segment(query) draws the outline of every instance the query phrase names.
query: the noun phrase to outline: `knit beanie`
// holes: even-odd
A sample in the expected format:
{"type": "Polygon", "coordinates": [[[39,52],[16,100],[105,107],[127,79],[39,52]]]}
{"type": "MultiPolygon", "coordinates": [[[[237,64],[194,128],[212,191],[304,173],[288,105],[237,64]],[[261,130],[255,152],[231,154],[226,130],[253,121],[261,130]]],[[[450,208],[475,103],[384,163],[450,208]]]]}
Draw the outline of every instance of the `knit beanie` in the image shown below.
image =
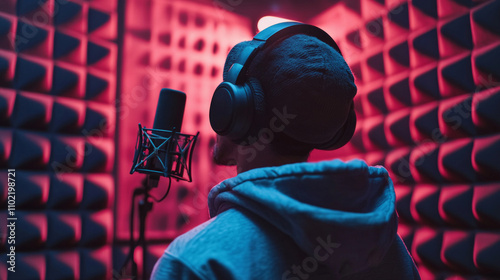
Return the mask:
{"type": "MultiPolygon", "coordinates": [[[[263,108],[256,108],[258,114],[262,115],[258,120],[257,127],[269,127],[268,119],[273,115],[273,109],[279,111],[286,110],[287,113],[295,116],[285,127],[283,131],[285,138],[289,137],[295,145],[302,145],[307,148],[312,148],[333,138],[346,121],[352,103],[357,90],[351,70],[340,53],[327,44],[316,38],[308,35],[298,34],[279,41],[259,52],[253,60],[247,72],[247,79],[255,79],[259,81],[264,93],[263,97],[255,96],[265,100],[256,100],[263,108]]],[[[256,42],[246,41],[238,44],[231,50],[225,62],[223,75],[226,82],[228,69],[233,65],[241,51],[247,46],[256,42]]]]}

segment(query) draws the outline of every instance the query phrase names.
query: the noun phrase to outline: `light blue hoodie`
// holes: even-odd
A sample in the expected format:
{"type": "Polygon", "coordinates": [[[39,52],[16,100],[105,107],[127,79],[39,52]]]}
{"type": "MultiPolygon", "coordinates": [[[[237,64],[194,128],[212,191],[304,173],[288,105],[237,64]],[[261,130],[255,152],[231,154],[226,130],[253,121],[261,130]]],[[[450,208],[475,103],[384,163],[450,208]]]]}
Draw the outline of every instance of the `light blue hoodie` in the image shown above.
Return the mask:
{"type": "Polygon", "coordinates": [[[275,279],[279,280],[326,279],[420,279],[412,259],[397,233],[397,215],[395,209],[395,195],[392,183],[384,167],[368,167],[364,161],[356,160],[345,163],[339,160],[314,163],[301,163],[254,169],[240,174],[217,185],[210,191],[208,202],[211,219],[174,240],[156,264],[151,279],[275,279]]]}

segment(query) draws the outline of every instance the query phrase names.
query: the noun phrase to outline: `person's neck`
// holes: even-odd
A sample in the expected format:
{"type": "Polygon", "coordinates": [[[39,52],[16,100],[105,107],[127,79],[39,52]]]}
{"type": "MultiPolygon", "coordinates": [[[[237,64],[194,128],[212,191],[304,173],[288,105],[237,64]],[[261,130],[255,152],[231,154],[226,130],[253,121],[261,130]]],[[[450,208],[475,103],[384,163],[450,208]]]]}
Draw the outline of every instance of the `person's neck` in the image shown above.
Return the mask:
{"type": "Polygon", "coordinates": [[[267,147],[261,151],[257,151],[254,158],[250,158],[247,156],[240,155],[237,159],[237,173],[239,174],[246,171],[257,168],[265,167],[280,166],[282,165],[307,161],[308,156],[286,156],[278,154],[273,150],[269,147],[267,147]]]}

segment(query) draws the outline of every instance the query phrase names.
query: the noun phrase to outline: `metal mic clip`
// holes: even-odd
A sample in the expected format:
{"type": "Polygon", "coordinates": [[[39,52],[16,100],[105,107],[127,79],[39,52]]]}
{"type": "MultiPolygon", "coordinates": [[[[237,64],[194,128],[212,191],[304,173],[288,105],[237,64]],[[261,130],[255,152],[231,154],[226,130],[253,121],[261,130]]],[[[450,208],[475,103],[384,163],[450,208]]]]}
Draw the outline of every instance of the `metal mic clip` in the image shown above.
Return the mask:
{"type": "Polygon", "coordinates": [[[180,180],[192,182],[191,169],[192,153],[194,149],[199,132],[195,135],[183,134],[175,131],[175,128],[173,131],[158,129],[148,129],[139,125],[139,129],[136,144],[134,159],[130,174],[137,172],[146,174],[157,175],[174,178],[180,180]]]}

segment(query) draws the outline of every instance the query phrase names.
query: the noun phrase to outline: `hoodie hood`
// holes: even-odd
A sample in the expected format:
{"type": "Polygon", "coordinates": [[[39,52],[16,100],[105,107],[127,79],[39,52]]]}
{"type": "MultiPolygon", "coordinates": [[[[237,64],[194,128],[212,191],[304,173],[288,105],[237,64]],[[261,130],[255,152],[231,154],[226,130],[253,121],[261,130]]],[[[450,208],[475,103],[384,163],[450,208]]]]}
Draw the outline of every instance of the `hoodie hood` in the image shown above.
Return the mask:
{"type": "Polygon", "coordinates": [[[325,263],[334,275],[341,277],[364,270],[380,263],[396,236],[397,226],[397,216],[395,210],[395,195],[392,183],[384,167],[370,167],[364,161],[356,160],[345,162],[335,160],[313,163],[299,163],[280,166],[254,169],[240,174],[217,185],[209,192],[208,203],[211,218],[228,209],[235,207],[245,209],[262,218],[293,239],[297,245],[307,254],[325,263]],[[328,258],[324,257],[328,253],[328,258]]]}

